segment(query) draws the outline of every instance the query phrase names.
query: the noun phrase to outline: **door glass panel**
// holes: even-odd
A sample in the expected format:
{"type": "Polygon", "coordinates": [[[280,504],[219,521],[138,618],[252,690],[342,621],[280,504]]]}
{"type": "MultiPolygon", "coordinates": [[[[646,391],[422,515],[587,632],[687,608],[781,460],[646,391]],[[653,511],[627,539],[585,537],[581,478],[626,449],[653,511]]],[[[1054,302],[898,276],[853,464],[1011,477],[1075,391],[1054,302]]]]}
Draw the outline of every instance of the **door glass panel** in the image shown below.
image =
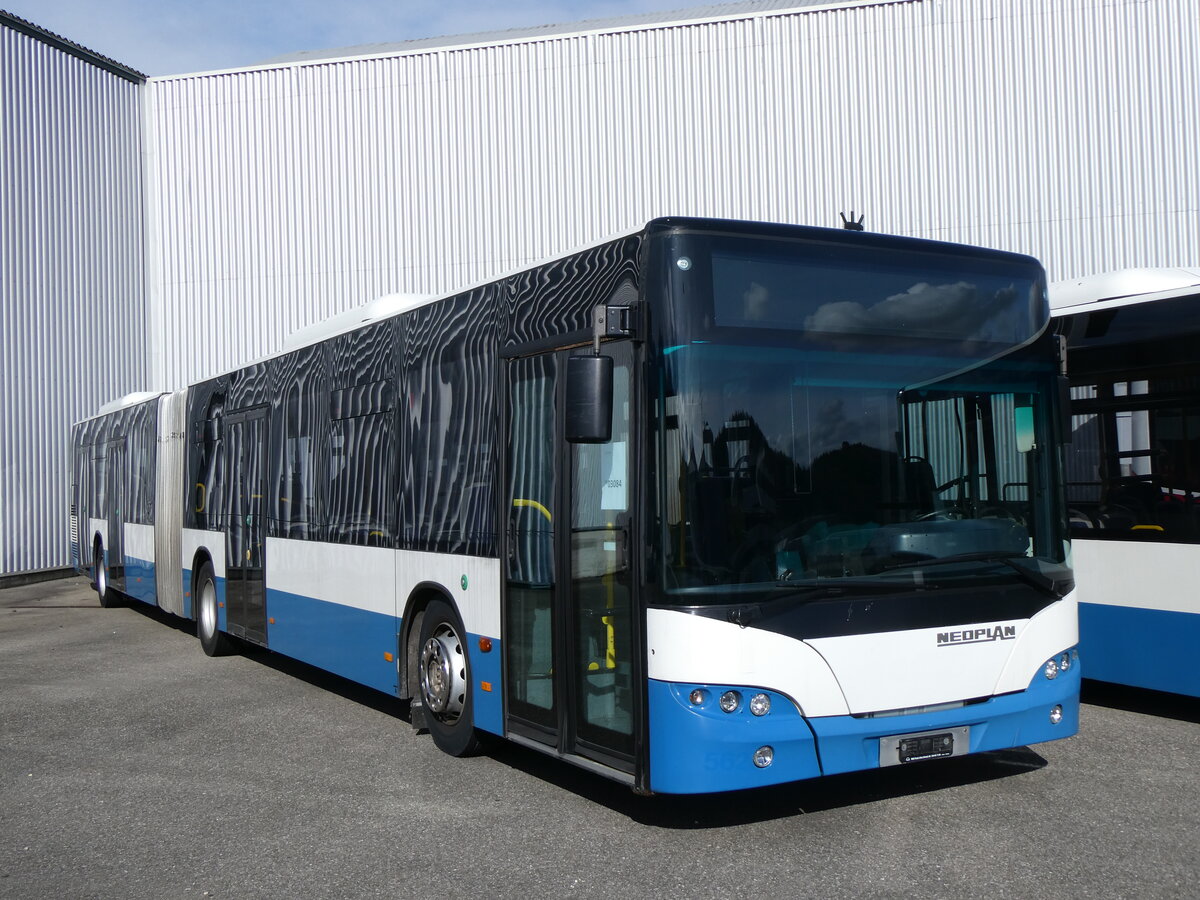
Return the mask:
{"type": "Polygon", "coordinates": [[[227,533],[228,550],[227,557],[226,607],[227,627],[240,636],[245,617],[244,612],[243,570],[249,555],[249,546],[247,520],[247,501],[242,463],[246,436],[246,425],[244,421],[230,420],[226,430],[224,448],[227,455],[226,470],[231,473],[230,484],[230,504],[228,508],[227,533]]]}
{"type": "Polygon", "coordinates": [[[576,444],[571,446],[572,466],[571,577],[575,647],[576,739],[622,755],[632,755],[633,703],[630,565],[630,524],[629,347],[614,346],[614,375],[612,440],[603,444],[576,444]]]}
{"type": "Polygon", "coordinates": [[[251,418],[232,419],[228,425],[225,445],[230,466],[232,495],[227,534],[228,545],[226,595],[227,627],[236,635],[261,642],[266,640],[265,600],[263,578],[263,544],[265,524],[265,511],[263,487],[264,421],[261,414],[251,418]]]}
{"type": "Polygon", "coordinates": [[[125,588],[124,575],[124,553],[123,542],[126,505],[125,476],[125,449],[123,441],[117,441],[110,444],[108,451],[107,486],[107,496],[108,504],[106,512],[109,533],[106,547],[109,583],[121,589],[125,588]]]}
{"type": "Polygon", "coordinates": [[[264,583],[264,547],[265,525],[264,468],[265,420],[260,414],[246,423],[247,431],[243,457],[244,487],[246,498],[246,557],[244,574],[245,584],[245,624],[247,636],[264,642],[266,638],[266,617],[264,583]]]}
{"type": "Polygon", "coordinates": [[[507,516],[508,538],[507,579],[508,592],[506,637],[508,666],[509,713],[551,731],[557,726],[554,678],[554,525],[556,481],[554,448],[556,361],[550,356],[514,360],[510,365],[507,516]]]}

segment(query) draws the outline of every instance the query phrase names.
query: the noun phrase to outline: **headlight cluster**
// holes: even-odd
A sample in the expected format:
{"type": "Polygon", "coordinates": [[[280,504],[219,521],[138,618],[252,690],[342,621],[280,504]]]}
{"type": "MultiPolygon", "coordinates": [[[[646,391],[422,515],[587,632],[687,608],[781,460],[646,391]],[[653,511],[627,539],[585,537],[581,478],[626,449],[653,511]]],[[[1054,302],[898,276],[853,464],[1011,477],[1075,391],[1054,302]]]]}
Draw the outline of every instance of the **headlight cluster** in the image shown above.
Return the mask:
{"type": "MultiPolygon", "coordinates": [[[[721,692],[716,700],[715,706],[725,714],[734,714],[746,707],[753,717],[762,717],[768,715],[771,709],[772,699],[769,693],[761,691],[753,693],[746,702],[741,691],[734,689],[728,689],[721,692]]],[[[761,769],[768,768],[774,763],[775,749],[768,744],[755,749],[751,757],[754,767],[761,769]]],[[[698,687],[689,692],[688,699],[691,705],[698,708],[711,708],[712,693],[708,688],[698,687]]]]}
{"type": "MultiPolygon", "coordinates": [[[[729,714],[739,711],[743,706],[744,699],[741,692],[730,689],[720,694],[717,704],[722,711],[729,714]]],[[[767,715],[771,708],[771,696],[764,692],[757,692],[751,696],[746,705],[753,716],[759,717],[767,715]]],[[[702,707],[708,704],[710,697],[709,691],[703,688],[696,688],[689,693],[689,701],[694,706],[702,707]]]]}
{"type": "Polygon", "coordinates": [[[1047,660],[1042,668],[1043,675],[1049,680],[1057,678],[1060,673],[1066,673],[1077,663],[1079,654],[1077,649],[1073,648],[1047,660]]]}

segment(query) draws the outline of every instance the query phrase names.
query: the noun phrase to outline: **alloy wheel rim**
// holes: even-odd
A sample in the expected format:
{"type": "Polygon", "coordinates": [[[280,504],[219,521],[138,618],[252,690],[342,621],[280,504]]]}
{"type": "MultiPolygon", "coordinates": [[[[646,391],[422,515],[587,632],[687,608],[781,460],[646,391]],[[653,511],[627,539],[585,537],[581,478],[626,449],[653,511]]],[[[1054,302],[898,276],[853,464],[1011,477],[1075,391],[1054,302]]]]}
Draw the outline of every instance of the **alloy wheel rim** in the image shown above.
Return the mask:
{"type": "Polygon", "coordinates": [[[427,710],[442,721],[455,722],[463,712],[466,692],[465,659],[461,643],[454,629],[444,622],[425,643],[421,653],[421,683],[423,700],[427,710]]]}

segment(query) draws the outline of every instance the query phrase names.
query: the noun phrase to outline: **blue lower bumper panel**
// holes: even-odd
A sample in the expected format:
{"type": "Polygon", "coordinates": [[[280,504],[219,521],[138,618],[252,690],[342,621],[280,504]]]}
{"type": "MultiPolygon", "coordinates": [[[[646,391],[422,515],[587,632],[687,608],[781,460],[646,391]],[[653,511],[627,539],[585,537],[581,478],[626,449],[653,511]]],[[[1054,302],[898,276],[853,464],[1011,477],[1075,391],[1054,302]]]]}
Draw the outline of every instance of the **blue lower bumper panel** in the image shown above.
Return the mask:
{"type": "Polygon", "coordinates": [[[848,716],[804,718],[788,698],[768,691],[772,708],[766,716],[752,716],[746,704],[757,688],[648,682],[651,726],[650,787],[658,793],[704,793],[778,784],[824,775],[870,769],[879,767],[879,740],[889,736],[969,726],[971,753],[1003,749],[1068,737],[1078,732],[1080,669],[1079,665],[1049,681],[1038,670],[1026,691],[991,698],[984,702],[935,712],[867,718],[848,716]],[[735,690],[743,697],[739,709],[725,714],[716,701],[726,690],[735,690]],[[774,760],[766,767],[756,766],[755,755],[762,747],[770,747],[774,760]],[[701,705],[693,704],[688,697],[697,688],[705,692],[701,705]],[[1052,725],[1049,713],[1061,705],[1062,720],[1052,725]]]}

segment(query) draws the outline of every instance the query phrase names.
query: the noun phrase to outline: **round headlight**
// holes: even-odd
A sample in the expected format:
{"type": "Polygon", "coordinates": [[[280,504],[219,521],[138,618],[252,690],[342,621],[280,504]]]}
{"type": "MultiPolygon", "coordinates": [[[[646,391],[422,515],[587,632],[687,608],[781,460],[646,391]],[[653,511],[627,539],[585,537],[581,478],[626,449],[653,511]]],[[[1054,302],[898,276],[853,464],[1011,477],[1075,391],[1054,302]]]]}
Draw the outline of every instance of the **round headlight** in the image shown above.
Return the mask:
{"type": "Polygon", "coordinates": [[[1050,712],[1049,717],[1051,724],[1056,725],[1060,723],[1063,719],[1063,710],[1061,705],[1055,705],[1050,712]]]}
{"type": "Polygon", "coordinates": [[[748,706],[751,712],[755,716],[761,716],[765,715],[770,711],[771,703],[769,695],[765,693],[756,693],[749,701],[748,706]]]}
{"type": "Polygon", "coordinates": [[[1058,663],[1060,672],[1065,672],[1069,670],[1072,663],[1070,652],[1063,652],[1059,658],[1058,663]]]}
{"type": "Polygon", "coordinates": [[[1043,672],[1046,678],[1052,680],[1056,678],[1059,673],[1059,669],[1057,661],[1054,659],[1050,659],[1045,664],[1043,672]]]}
{"type": "Polygon", "coordinates": [[[689,700],[693,706],[702,706],[708,701],[708,692],[700,687],[696,689],[692,690],[689,696],[689,700]]]}
{"type": "Polygon", "coordinates": [[[771,765],[773,761],[774,752],[772,746],[764,746],[756,750],[753,757],[754,766],[761,768],[765,768],[771,765]]]}
{"type": "Polygon", "coordinates": [[[731,690],[723,693],[719,699],[720,708],[727,713],[735,712],[739,707],[742,699],[740,694],[736,691],[731,690]]]}

